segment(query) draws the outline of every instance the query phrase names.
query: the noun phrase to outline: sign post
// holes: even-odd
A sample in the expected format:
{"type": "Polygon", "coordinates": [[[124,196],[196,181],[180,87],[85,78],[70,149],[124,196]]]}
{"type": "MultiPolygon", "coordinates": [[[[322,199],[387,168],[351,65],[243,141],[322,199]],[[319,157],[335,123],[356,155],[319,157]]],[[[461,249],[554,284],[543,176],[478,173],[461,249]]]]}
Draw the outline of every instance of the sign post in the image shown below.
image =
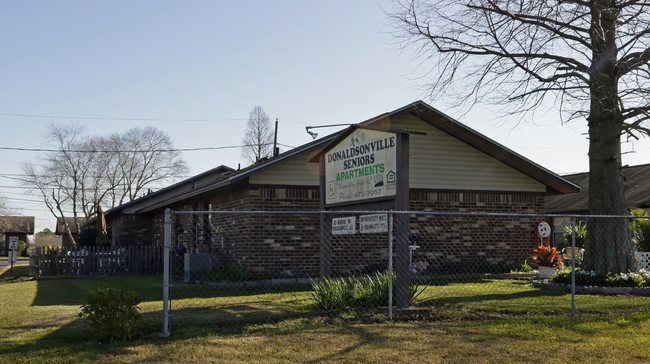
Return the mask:
{"type": "MultiPolygon", "coordinates": [[[[318,156],[320,180],[321,209],[326,210],[338,209],[351,210],[384,211],[389,210],[402,212],[396,216],[395,243],[395,270],[397,275],[396,290],[397,308],[405,308],[409,306],[409,218],[404,212],[408,210],[409,194],[409,135],[413,132],[390,129],[384,130],[354,125],[327,146],[318,156]]],[[[321,274],[328,277],[331,272],[332,256],[331,239],[332,235],[357,234],[355,217],[325,218],[326,214],[321,214],[321,274]]],[[[374,233],[387,233],[389,229],[388,215],[377,213],[359,216],[359,232],[363,234],[374,233]]]]}
{"type": "Polygon", "coordinates": [[[19,237],[10,237],[9,244],[8,260],[10,261],[11,267],[10,273],[12,277],[13,275],[13,266],[17,261],[18,238],[19,237]]]}

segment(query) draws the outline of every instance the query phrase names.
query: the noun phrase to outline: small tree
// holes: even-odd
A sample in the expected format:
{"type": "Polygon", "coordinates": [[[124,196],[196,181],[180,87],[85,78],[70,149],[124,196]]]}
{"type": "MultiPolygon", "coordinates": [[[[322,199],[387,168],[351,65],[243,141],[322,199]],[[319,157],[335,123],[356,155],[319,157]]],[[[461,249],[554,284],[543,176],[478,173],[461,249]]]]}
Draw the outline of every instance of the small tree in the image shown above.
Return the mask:
{"type": "Polygon", "coordinates": [[[245,136],[243,140],[242,154],[249,162],[254,163],[266,157],[270,157],[273,153],[273,129],[269,117],[261,106],[255,106],[250,112],[245,136]]]}

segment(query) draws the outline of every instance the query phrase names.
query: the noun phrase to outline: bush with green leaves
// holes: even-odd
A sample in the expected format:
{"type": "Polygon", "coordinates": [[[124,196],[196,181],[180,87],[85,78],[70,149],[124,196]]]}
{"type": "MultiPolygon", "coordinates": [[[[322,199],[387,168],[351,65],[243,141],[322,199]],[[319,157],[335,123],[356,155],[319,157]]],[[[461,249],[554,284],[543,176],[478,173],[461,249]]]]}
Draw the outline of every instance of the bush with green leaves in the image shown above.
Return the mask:
{"type": "Polygon", "coordinates": [[[564,242],[568,248],[572,246],[572,233],[575,229],[575,244],[576,248],[584,248],[587,237],[587,224],[580,222],[574,227],[574,229],[570,226],[565,227],[565,231],[563,236],[564,242]]]}
{"type": "Polygon", "coordinates": [[[643,252],[650,252],[650,218],[640,218],[636,220],[634,231],[634,241],[637,247],[638,251],[643,252]]]}
{"type": "Polygon", "coordinates": [[[90,323],[91,328],[99,334],[102,341],[123,340],[131,339],[139,334],[142,317],[137,306],[141,301],[136,292],[119,289],[107,288],[97,288],[88,294],[87,299],[87,303],[81,306],[80,317],[85,317],[90,323]]]}
{"type": "Polygon", "coordinates": [[[530,273],[534,271],[534,269],[529,265],[527,260],[524,260],[524,261],[521,265],[518,270],[518,272],[526,273],[530,273]]]}
{"type": "MultiPolygon", "coordinates": [[[[346,278],[322,278],[316,281],[312,280],[313,296],[318,306],[325,310],[340,310],[346,308],[356,308],[388,305],[389,285],[389,277],[388,272],[375,272],[375,273],[363,275],[357,275],[346,278]]],[[[412,302],[422,292],[418,285],[412,282],[409,286],[409,297],[412,302]]],[[[392,293],[395,302],[395,288],[392,293]]],[[[393,278],[393,285],[397,281],[393,278]]]]}

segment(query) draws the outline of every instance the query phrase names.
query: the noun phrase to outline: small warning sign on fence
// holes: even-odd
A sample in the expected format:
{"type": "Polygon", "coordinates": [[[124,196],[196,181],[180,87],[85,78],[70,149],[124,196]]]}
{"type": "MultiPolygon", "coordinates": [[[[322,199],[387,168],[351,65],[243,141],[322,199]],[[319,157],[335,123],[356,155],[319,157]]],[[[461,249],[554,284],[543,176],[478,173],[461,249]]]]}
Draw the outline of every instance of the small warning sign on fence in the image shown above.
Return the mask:
{"type": "Polygon", "coordinates": [[[350,217],[332,218],[332,235],[341,235],[356,234],[356,218],[354,216],[350,217]]]}
{"type": "Polygon", "coordinates": [[[388,232],[388,218],[387,214],[374,214],[370,215],[360,215],[360,233],[381,233],[388,232]]]}

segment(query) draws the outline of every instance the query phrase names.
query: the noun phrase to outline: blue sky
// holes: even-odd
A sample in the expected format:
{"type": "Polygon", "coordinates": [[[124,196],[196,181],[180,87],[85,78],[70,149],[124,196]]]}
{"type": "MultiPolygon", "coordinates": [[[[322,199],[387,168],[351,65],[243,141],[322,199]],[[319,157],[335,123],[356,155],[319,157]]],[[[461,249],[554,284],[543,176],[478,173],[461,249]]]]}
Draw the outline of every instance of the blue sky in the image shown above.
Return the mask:
{"type": "MultiPolygon", "coordinates": [[[[177,148],[218,147],[241,144],[248,113],[254,105],[261,105],[271,118],[280,120],[279,140],[284,150],[310,141],[304,126],[359,122],[424,98],[422,73],[409,51],[399,51],[384,12],[392,7],[390,0],[323,1],[144,1],[60,1],[0,1],[0,122],[3,127],[1,147],[39,148],[48,145],[44,137],[48,123],[80,122],[86,126],[89,134],[102,134],[138,126],[155,125],[169,134],[177,148]]],[[[431,105],[558,174],[587,171],[586,125],[576,124],[562,126],[552,112],[522,123],[501,123],[486,105],[462,117],[454,114],[453,106],[441,100],[431,105]]],[[[29,160],[39,160],[38,152],[0,151],[0,194],[6,198],[17,213],[36,216],[38,227],[54,227],[53,220],[34,196],[16,188],[19,184],[12,178],[21,173],[19,165],[29,160]]],[[[194,175],[222,164],[234,167],[244,162],[237,148],[214,151],[184,152],[184,156],[194,175]]],[[[646,140],[623,148],[637,150],[623,159],[630,164],[650,163],[650,143],[646,140]]]]}

